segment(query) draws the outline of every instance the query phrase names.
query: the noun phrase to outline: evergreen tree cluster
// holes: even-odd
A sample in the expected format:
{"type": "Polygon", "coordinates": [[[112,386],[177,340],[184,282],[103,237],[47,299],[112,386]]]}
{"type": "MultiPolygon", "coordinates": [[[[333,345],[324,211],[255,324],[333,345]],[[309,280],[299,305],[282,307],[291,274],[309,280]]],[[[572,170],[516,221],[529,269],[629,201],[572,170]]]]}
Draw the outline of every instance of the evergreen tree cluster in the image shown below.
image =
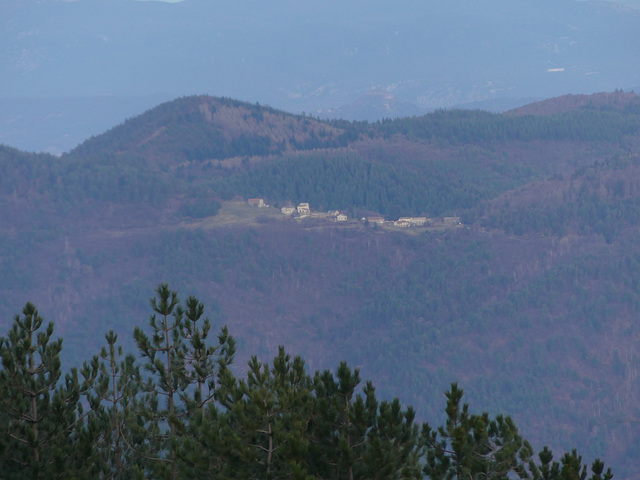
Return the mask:
{"type": "MultiPolygon", "coordinates": [[[[522,235],[533,232],[541,232],[547,234],[561,236],[571,233],[586,235],[594,233],[602,235],[608,243],[612,243],[623,229],[637,225],[640,220],[640,199],[637,194],[636,178],[640,168],[640,158],[636,155],[614,157],[603,162],[576,170],[570,181],[560,187],[562,194],[549,201],[528,202],[523,205],[494,209],[482,222],[487,226],[502,229],[509,234],[522,235]]],[[[542,182],[539,196],[547,195],[554,186],[553,179],[542,182]]]]}
{"type": "Polygon", "coordinates": [[[212,190],[225,200],[239,194],[245,198],[264,197],[279,204],[308,202],[316,209],[323,211],[334,209],[342,210],[349,209],[352,216],[359,209],[380,213],[396,220],[399,216],[424,214],[433,215],[451,214],[474,207],[480,200],[493,194],[497,181],[480,185],[465,183],[460,176],[460,171],[443,165],[426,163],[417,167],[372,161],[356,153],[334,152],[330,155],[315,152],[310,154],[286,156],[261,163],[257,166],[210,182],[212,190]]]}
{"type": "Polygon", "coordinates": [[[157,204],[166,198],[169,187],[169,179],[149,168],[147,161],[141,158],[124,158],[109,153],[79,159],[67,155],[59,158],[46,154],[25,153],[0,144],[0,202],[9,203],[13,197],[30,199],[30,206],[43,208],[44,206],[60,208],[62,212],[88,201],[114,201],[118,203],[128,203],[137,202],[157,204]]]}
{"type": "Polygon", "coordinates": [[[453,383],[446,395],[446,420],[443,426],[419,425],[412,407],[403,407],[398,400],[379,400],[370,381],[361,386],[360,372],[341,362],[335,372],[327,370],[309,374],[301,357],[288,355],[282,347],[270,364],[251,357],[246,375],[239,377],[232,370],[236,342],[224,326],[215,334],[201,302],[192,296],[183,302],[166,284],[159,285],[151,302],[152,313],[147,330],[136,326],[134,336],[139,356],[123,352],[115,332],[107,332],[101,353],[63,375],[60,358],[63,339],[53,339],[53,323],[46,324],[33,304],[27,303],[6,337],[0,337],[0,473],[7,479],[91,478],[342,479],[474,479],[609,480],[613,476],[600,460],[594,461],[589,470],[575,450],[556,461],[547,447],[536,455],[508,415],[471,414],[458,385],[453,383]]]}
{"type": "Polygon", "coordinates": [[[386,121],[376,125],[374,130],[386,136],[402,134],[412,139],[443,142],[453,145],[471,143],[478,144],[518,140],[527,142],[537,140],[566,140],[595,142],[599,141],[612,142],[620,141],[626,135],[637,134],[640,128],[639,106],[630,104],[627,109],[599,108],[587,108],[550,115],[532,115],[512,116],[477,110],[442,110],[420,117],[410,117],[386,121]]]}

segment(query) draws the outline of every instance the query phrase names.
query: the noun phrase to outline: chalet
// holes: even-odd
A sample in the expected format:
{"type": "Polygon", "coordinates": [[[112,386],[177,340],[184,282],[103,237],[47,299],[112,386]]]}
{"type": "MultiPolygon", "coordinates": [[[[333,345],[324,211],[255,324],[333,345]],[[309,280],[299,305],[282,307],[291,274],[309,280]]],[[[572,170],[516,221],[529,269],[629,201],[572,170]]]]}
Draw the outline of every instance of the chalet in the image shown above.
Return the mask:
{"type": "Polygon", "coordinates": [[[252,199],[248,199],[248,201],[249,205],[254,206],[261,208],[266,206],[263,199],[261,198],[250,198],[252,199]]]}
{"type": "Polygon", "coordinates": [[[303,216],[310,215],[310,207],[309,203],[300,203],[297,207],[297,211],[299,215],[303,216]]]}
{"type": "Polygon", "coordinates": [[[296,211],[295,207],[289,206],[285,206],[281,208],[281,212],[285,215],[291,215],[296,211]]]}
{"type": "Polygon", "coordinates": [[[347,215],[340,213],[336,216],[336,221],[341,222],[347,221],[347,215]]]}

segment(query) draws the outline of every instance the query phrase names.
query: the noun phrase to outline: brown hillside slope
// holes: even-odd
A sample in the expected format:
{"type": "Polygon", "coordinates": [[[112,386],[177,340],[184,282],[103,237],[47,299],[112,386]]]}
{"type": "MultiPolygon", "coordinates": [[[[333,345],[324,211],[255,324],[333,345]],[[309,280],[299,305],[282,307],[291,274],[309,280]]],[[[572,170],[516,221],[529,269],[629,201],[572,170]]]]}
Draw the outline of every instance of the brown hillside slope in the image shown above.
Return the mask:
{"type": "Polygon", "coordinates": [[[341,136],[344,132],[340,129],[312,118],[290,114],[270,108],[233,100],[203,95],[182,98],[162,104],[117,126],[101,135],[89,139],[70,153],[71,157],[85,157],[116,154],[120,156],[142,158],[152,164],[177,165],[186,162],[201,162],[239,157],[265,156],[315,148],[327,148],[346,145],[346,140],[341,136]]]}

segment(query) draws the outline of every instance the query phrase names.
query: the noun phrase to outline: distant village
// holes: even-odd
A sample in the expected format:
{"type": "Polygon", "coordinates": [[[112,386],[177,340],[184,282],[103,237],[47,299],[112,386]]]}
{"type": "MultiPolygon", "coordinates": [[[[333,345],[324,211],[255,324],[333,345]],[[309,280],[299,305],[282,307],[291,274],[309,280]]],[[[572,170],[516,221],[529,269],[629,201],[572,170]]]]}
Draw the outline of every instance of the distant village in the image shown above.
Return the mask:
{"type": "MultiPolygon", "coordinates": [[[[462,225],[460,218],[455,216],[438,218],[418,217],[401,217],[396,220],[387,220],[383,217],[379,216],[372,216],[351,220],[366,222],[373,225],[400,227],[400,228],[423,227],[429,226],[434,227],[445,227],[452,228],[462,225]]],[[[297,207],[291,206],[285,206],[280,209],[283,215],[299,219],[310,218],[317,218],[331,220],[338,222],[347,222],[349,219],[346,214],[337,210],[324,212],[316,211],[312,210],[309,203],[300,203],[297,207]]],[[[252,198],[248,200],[249,205],[259,208],[264,208],[271,207],[261,198],[252,198]]]]}

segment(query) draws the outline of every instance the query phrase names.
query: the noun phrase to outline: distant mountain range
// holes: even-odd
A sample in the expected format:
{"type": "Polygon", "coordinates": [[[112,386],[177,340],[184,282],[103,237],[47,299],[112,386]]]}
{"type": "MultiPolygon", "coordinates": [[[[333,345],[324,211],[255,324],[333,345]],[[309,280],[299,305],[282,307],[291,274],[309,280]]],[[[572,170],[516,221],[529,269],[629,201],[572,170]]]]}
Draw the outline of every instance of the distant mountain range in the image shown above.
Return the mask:
{"type": "Polygon", "coordinates": [[[31,151],[67,151],[91,134],[95,135],[130,116],[133,110],[118,98],[131,98],[130,104],[150,107],[149,97],[159,101],[180,96],[206,93],[261,102],[289,112],[367,120],[424,113],[435,109],[474,105],[494,111],[568,93],[581,94],[632,88],[640,84],[639,57],[640,10],[617,3],[565,0],[536,2],[455,0],[446,2],[405,2],[390,9],[387,1],[369,1],[302,3],[285,0],[267,5],[259,2],[221,3],[198,0],[171,3],[124,0],[30,1],[9,0],[2,4],[0,26],[0,142],[31,151]],[[89,116],[84,104],[97,106],[89,116]]]}
{"type": "Polygon", "coordinates": [[[620,479],[633,478],[638,470],[638,353],[640,295],[640,104],[636,94],[616,90],[605,94],[560,96],[500,114],[467,110],[451,110],[373,122],[328,121],[227,98],[188,95],[156,106],[84,142],[60,157],[0,147],[0,324],[4,329],[28,299],[64,338],[64,362],[76,363],[99,351],[105,331],[113,328],[130,347],[132,326],[145,326],[150,311],[148,301],[158,283],[166,281],[184,296],[195,294],[204,302],[215,325],[225,322],[240,344],[239,361],[254,353],[269,359],[282,343],[291,353],[303,353],[311,369],[334,368],[337,358],[366,367],[361,376],[373,379],[380,395],[398,395],[427,421],[440,416],[441,396],[451,381],[458,381],[475,408],[512,415],[524,436],[535,444],[552,439],[555,452],[576,446],[589,458],[601,456],[620,479]],[[339,210],[349,218],[344,222],[312,215],[298,219],[283,215],[279,207],[309,202],[313,213],[339,210]],[[422,226],[401,228],[366,218],[431,218],[422,226]],[[262,198],[269,208],[249,206],[248,198],[262,198]],[[445,224],[444,217],[459,217],[462,224],[445,224]]]}

